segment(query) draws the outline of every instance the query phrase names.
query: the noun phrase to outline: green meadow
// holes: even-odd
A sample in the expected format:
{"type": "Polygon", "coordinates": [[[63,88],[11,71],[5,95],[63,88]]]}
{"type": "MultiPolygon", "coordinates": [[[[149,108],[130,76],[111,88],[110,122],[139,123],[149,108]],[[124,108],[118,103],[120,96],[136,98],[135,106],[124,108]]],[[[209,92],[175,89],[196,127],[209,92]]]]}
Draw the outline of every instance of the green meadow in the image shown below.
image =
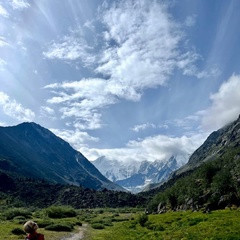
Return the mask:
{"type": "Polygon", "coordinates": [[[170,212],[163,214],[155,214],[145,215],[143,209],[126,208],[122,209],[76,209],[66,206],[52,206],[45,209],[7,208],[2,210],[0,216],[0,239],[24,239],[25,233],[21,230],[24,222],[31,219],[37,222],[39,226],[39,232],[44,234],[46,240],[58,240],[65,236],[76,233],[81,230],[84,236],[82,239],[89,240],[140,240],[161,239],[168,240],[201,239],[215,240],[220,239],[231,240],[240,239],[240,208],[213,211],[209,213],[195,212],[188,211],[184,212],[170,212]]]}

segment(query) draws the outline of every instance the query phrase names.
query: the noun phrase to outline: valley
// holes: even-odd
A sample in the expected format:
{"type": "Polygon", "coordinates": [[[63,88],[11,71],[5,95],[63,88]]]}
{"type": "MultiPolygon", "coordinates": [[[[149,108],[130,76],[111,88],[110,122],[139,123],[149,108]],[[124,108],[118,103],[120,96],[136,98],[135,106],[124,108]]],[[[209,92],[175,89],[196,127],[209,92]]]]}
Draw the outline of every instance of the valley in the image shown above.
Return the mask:
{"type": "MultiPolygon", "coordinates": [[[[29,171],[27,163],[34,152],[39,160],[43,152],[45,156],[50,156],[48,152],[54,151],[57,157],[61,156],[61,150],[52,147],[51,142],[57,147],[56,141],[67,146],[68,151],[79,154],[64,142],[53,135],[49,131],[34,124],[28,125],[20,125],[20,131],[13,130],[17,135],[17,140],[22,142],[11,153],[8,146],[15,146],[14,134],[10,139],[5,129],[0,129],[4,133],[0,137],[0,151],[1,155],[0,162],[0,206],[1,212],[0,216],[2,223],[0,231],[6,239],[22,239],[24,233],[21,226],[26,220],[33,219],[39,223],[40,231],[45,234],[47,239],[59,240],[82,239],[90,240],[105,239],[112,239],[113,233],[118,235],[118,239],[204,239],[210,236],[214,239],[236,239],[240,233],[237,219],[239,215],[240,197],[240,186],[239,182],[240,172],[240,117],[237,120],[213,133],[205,141],[192,155],[187,164],[174,171],[169,175],[169,179],[154,185],[145,191],[134,194],[118,188],[114,190],[105,188],[95,189],[85,185],[56,182],[57,178],[41,179],[39,174],[43,171],[38,171],[35,178],[33,169],[29,177],[25,176],[24,171],[29,171]],[[21,162],[22,168],[16,168],[19,158],[21,162]],[[33,133],[35,138],[33,144],[28,141],[32,139],[33,133]],[[5,228],[9,229],[3,234],[5,228]],[[9,145],[6,145],[6,138],[9,145]]],[[[93,172],[97,173],[97,180],[102,179],[111,183],[106,186],[115,186],[111,181],[106,179],[85,157],[83,161],[73,162],[91,174],[90,182],[94,180],[93,172]]],[[[62,167],[66,172],[70,172],[71,159],[66,166],[62,157],[62,167]]],[[[82,183],[88,183],[88,176],[84,173],[81,178],[82,183]]],[[[53,156],[45,158],[51,165],[51,158],[55,161],[53,156]]],[[[31,163],[35,164],[33,157],[31,163]]],[[[38,165],[43,169],[44,165],[38,165]]],[[[36,161],[36,165],[41,163],[36,161]]]]}

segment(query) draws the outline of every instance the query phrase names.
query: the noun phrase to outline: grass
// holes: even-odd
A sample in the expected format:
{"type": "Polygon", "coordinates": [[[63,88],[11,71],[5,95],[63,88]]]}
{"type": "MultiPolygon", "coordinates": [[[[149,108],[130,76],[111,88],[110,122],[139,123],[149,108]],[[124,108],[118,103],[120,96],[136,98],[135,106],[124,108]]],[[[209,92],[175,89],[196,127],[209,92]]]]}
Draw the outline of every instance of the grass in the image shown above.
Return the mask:
{"type": "Polygon", "coordinates": [[[194,240],[198,239],[211,240],[216,240],[220,239],[229,240],[235,240],[240,239],[240,221],[239,223],[240,214],[240,210],[218,210],[220,211],[215,211],[209,214],[205,214],[200,212],[173,212],[160,215],[149,215],[144,227],[141,226],[137,220],[132,220],[124,222],[115,222],[112,227],[106,227],[102,230],[92,230],[91,236],[90,240],[115,240],[116,236],[118,240],[133,240],[137,239],[142,240],[149,240],[153,239],[160,240],[162,239],[167,240],[194,240]]]}
{"type": "MultiPolygon", "coordinates": [[[[50,218],[43,213],[47,212],[43,209],[37,211],[32,214],[31,218],[37,222],[41,223],[39,231],[45,235],[45,239],[58,240],[65,235],[69,235],[68,231],[51,231],[46,229],[48,225],[53,224],[60,226],[72,226],[73,232],[78,231],[78,227],[83,223],[88,223],[87,231],[84,236],[84,240],[145,240],[191,240],[221,240],[235,240],[240,239],[240,209],[230,210],[230,209],[214,211],[208,214],[200,212],[171,212],[164,214],[147,215],[147,220],[142,221],[143,215],[143,211],[138,209],[104,209],[82,210],[76,210],[76,216],[72,217],[58,218],[50,218]]],[[[0,213],[0,233],[1,239],[24,239],[25,235],[15,229],[21,229],[24,222],[29,219],[24,219],[24,216],[16,216],[12,219],[6,219],[5,215],[0,213]],[[19,235],[11,233],[14,229],[19,235]]]]}

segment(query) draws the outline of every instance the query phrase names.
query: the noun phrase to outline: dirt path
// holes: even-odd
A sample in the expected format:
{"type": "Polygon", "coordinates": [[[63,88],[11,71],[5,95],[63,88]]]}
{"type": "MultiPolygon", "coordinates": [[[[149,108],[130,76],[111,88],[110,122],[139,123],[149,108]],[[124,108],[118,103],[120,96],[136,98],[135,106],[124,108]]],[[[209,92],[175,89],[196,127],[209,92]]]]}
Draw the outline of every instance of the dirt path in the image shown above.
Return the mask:
{"type": "Polygon", "coordinates": [[[87,224],[83,224],[80,228],[79,226],[79,231],[77,233],[73,233],[66,237],[66,236],[60,239],[61,240],[79,240],[84,239],[84,234],[87,228],[87,224]]]}

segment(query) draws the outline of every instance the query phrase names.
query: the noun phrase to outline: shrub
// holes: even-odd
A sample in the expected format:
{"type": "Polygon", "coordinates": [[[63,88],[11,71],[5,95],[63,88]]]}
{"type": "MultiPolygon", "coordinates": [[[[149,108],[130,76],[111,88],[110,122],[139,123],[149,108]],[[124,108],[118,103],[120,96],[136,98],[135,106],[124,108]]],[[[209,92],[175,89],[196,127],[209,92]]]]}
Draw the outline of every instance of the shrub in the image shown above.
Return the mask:
{"type": "Polygon", "coordinates": [[[82,226],[82,222],[78,221],[77,220],[76,225],[81,226],[82,226]]]}
{"type": "Polygon", "coordinates": [[[142,227],[146,225],[145,224],[148,220],[148,215],[144,214],[143,214],[139,216],[138,221],[138,222],[142,227]]]}
{"type": "Polygon", "coordinates": [[[14,216],[14,220],[13,218],[14,222],[16,222],[20,224],[24,224],[26,222],[26,218],[23,216],[16,216],[15,218],[14,216]]]}
{"type": "Polygon", "coordinates": [[[106,226],[113,226],[112,221],[109,219],[105,219],[105,221],[104,219],[102,223],[106,226]]]}
{"type": "Polygon", "coordinates": [[[130,223],[129,228],[135,229],[136,228],[136,224],[138,224],[134,221],[130,223]]]}
{"type": "Polygon", "coordinates": [[[164,225],[163,227],[160,223],[159,225],[156,225],[154,230],[157,231],[164,231],[165,230],[164,225]]]}
{"type": "Polygon", "coordinates": [[[48,208],[47,207],[46,212],[47,216],[51,218],[59,218],[74,217],[78,214],[76,212],[72,207],[64,206],[52,206],[48,208]]]}
{"type": "Polygon", "coordinates": [[[49,225],[53,224],[53,222],[51,220],[47,219],[41,219],[43,220],[38,220],[37,223],[40,228],[44,228],[48,226],[49,225]]]}
{"type": "Polygon", "coordinates": [[[97,229],[104,229],[105,228],[103,224],[99,223],[94,223],[90,226],[92,226],[92,228],[97,229]]]}
{"type": "Polygon", "coordinates": [[[58,223],[56,224],[52,224],[45,227],[46,230],[57,231],[68,231],[68,232],[72,231],[73,228],[72,225],[62,223],[58,223]]]}
{"type": "Polygon", "coordinates": [[[15,218],[16,217],[23,216],[21,217],[30,218],[31,216],[31,212],[28,211],[28,210],[20,208],[12,208],[14,209],[9,209],[4,212],[4,216],[5,216],[7,220],[11,220],[15,218]]]}
{"type": "Polygon", "coordinates": [[[104,212],[101,208],[98,212],[99,214],[103,214],[104,212]]]}

